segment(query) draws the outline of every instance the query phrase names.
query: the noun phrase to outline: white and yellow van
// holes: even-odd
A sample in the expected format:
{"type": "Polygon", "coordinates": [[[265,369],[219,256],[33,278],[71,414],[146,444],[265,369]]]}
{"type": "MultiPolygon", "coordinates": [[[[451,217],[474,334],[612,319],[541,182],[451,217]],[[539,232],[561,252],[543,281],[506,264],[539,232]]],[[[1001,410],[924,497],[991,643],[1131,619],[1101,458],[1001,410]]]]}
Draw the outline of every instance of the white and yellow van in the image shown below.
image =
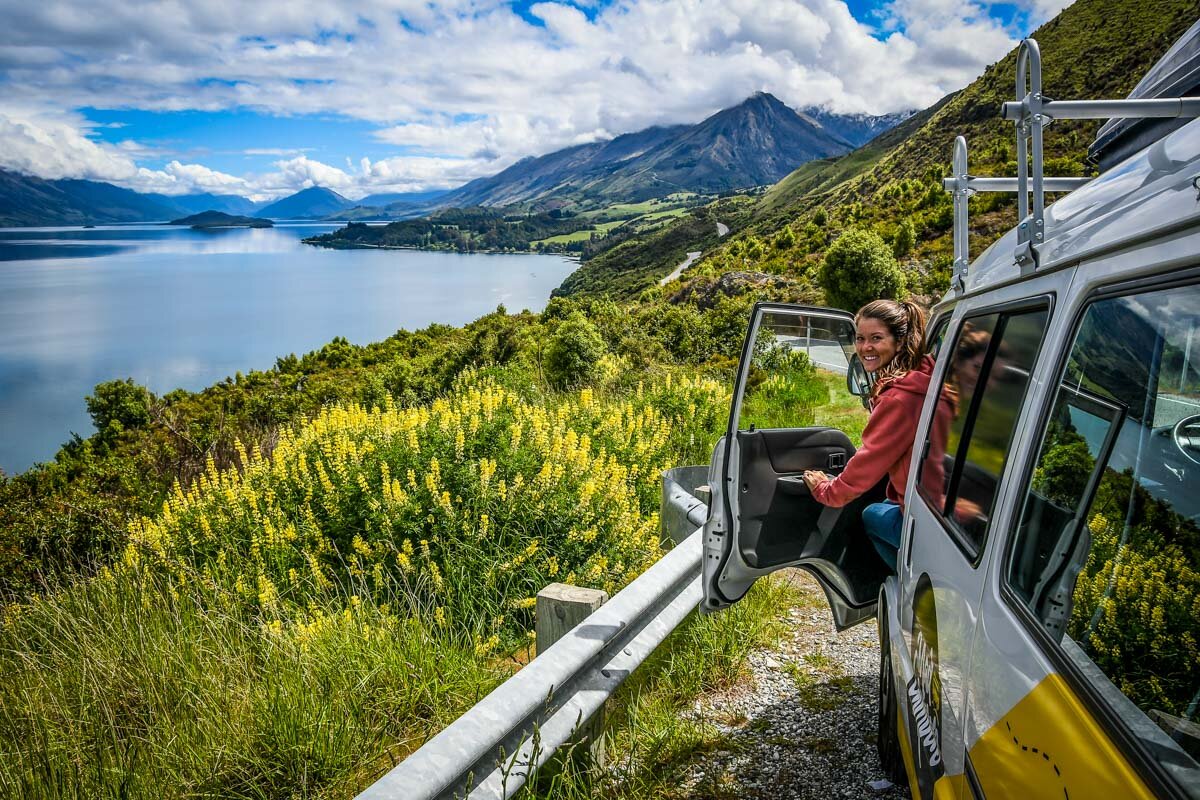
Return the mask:
{"type": "Polygon", "coordinates": [[[846,433],[829,427],[791,427],[765,415],[764,387],[779,387],[808,362],[847,372],[850,391],[862,395],[869,386],[853,352],[853,319],[841,311],[770,304],[756,306],[745,344],[726,435],[717,446],[710,470],[711,508],[704,532],[704,611],[735,603],[757,578],[784,567],[806,568],[822,583],[839,629],[876,617],[881,641],[878,747],[884,766],[920,798],[1077,798],[1200,797],[1200,139],[1200,121],[1162,120],[1168,113],[1195,117],[1198,101],[1179,100],[1200,82],[1200,22],[1140,85],[1132,97],[1159,104],[1056,103],[1041,96],[1037,44],[1025,42],[1018,64],[1018,101],[1004,110],[1018,125],[1022,174],[1008,187],[969,177],[961,142],[955,166],[957,271],[954,289],[932,309],[927,346],[937,364],[916,433],[896,575],[890,574],[864,535],[861,508],[882,498],[884,486],[843,509],[820,506],[799,477],[810,468],[837,474],[855,453],[846,433]],[[1041,176],[1041,127],[1054,116],[1125,116],[1103,127],[1094,149],[1103,173],[1046,208],[1041,192],[1070,186],[1041,176]],[[1022,222],[967,267],[965,211],[970,192],[1016,187],[1022,222]],[[930,423],[943,397],[956,409],[947,438],[937,442],[930,423]]]}

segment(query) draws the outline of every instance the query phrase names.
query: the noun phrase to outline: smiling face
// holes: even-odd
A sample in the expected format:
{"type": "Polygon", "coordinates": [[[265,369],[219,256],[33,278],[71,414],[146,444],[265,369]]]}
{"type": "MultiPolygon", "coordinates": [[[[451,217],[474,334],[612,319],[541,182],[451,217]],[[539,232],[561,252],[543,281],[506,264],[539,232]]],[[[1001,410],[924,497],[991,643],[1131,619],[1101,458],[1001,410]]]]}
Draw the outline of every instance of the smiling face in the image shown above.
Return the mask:
{"type": "Polygon", "coordinates": [[[856,351],[865,369],[869,372],[876,372],[891,362],[897,353],[897,343],[895,337],[884,322],[875,318],[863,317],[856,322],[856,351]]]}

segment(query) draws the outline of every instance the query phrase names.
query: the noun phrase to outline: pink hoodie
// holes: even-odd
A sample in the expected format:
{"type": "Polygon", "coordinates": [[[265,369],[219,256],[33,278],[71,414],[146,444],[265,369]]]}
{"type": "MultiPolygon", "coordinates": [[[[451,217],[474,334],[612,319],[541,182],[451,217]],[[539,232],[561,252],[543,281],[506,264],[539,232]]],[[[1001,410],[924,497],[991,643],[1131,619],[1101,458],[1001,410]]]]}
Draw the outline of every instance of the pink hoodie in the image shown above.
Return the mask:
{"type": "MultiPolygon", "coordinates": [[[[873,403],[873,409],[862,436],[862,444],[838,477],[818,484],[812,493],[815,499],[827,506],[841,507],[870,490],[887,474],[888,478],[887,498],[903,506],[905,489],[910,471],[915,436],[920,414],[932,375],[935,359],[926,355],[914,370],[884,386],[873,403]]],[[[927,466],[921,482],[940,494],[944,483],[943,457],[950,424],[954,415],[954,404],[947,391],[943,391],[938,405],[927,466]]]]}

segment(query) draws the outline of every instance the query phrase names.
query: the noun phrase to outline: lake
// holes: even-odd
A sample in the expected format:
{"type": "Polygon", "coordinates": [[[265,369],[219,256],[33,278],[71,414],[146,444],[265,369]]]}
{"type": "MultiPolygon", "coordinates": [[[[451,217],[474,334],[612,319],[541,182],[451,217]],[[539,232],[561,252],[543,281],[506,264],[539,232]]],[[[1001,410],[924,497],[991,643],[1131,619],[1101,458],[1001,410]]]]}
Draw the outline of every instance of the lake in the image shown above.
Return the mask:
{"type": "Polygon", "coordinates": [[[333,224],[282,223],[271,229],[231,229],[209,232],[153,224],[63,228],[0,228],[0,469],[10,475],[51,458],[73,430],[86,437],[94,431],[83,400],[100,381],[130,377],[159,394],[181,387],[195,391],[236,373],[272,368],[277,356],[314,350],[339,335],[359,345],[381,340],[403,328],[415,330],[436,322],[459,326],[505,305],[511,311],[543,309],[549,295],[577,265],[555,256],[445,253],[402,250],[330,250],[302,244],[301,238],[341,227],[333,224]]]}

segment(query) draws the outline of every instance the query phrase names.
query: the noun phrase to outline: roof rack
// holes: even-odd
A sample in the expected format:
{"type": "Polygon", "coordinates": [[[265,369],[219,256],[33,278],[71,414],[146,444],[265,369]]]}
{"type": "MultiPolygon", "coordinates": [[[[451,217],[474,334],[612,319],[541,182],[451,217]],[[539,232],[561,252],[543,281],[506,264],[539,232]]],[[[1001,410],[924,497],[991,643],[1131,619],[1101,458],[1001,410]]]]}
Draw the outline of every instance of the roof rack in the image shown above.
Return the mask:
{"type": "Polygon", "coordinates": [[[1084,119],[1200,117],[1200,97],[1121,100],[1053,100],[1042,94],[1042,72],[1040,50],[1035,39],[1027,38],[1021,42],[1017,52],[1016,101],[1002,103],[1001,116],[1016,123],[1017,178],[981,178],[970,175],[967,166],[967,143],[963,136],[956,137],[952,167],[953,177],[943,179],[943,185],[954,197],[953,238],[954,256],[952,289],[964,292],[969,262],[968,231],[968,198],[977,192],[1016,192],[1018,201],[1018,245],[1014,253],[1015,263],[1022,269],[1037,269],[1038,248],[1046,237],[1044,213],[1046,192],[1069,192],[1089,182],[1091,178],[1045,177],[1043,173],[1043,129],[1055,119],[1084,119]]]}

